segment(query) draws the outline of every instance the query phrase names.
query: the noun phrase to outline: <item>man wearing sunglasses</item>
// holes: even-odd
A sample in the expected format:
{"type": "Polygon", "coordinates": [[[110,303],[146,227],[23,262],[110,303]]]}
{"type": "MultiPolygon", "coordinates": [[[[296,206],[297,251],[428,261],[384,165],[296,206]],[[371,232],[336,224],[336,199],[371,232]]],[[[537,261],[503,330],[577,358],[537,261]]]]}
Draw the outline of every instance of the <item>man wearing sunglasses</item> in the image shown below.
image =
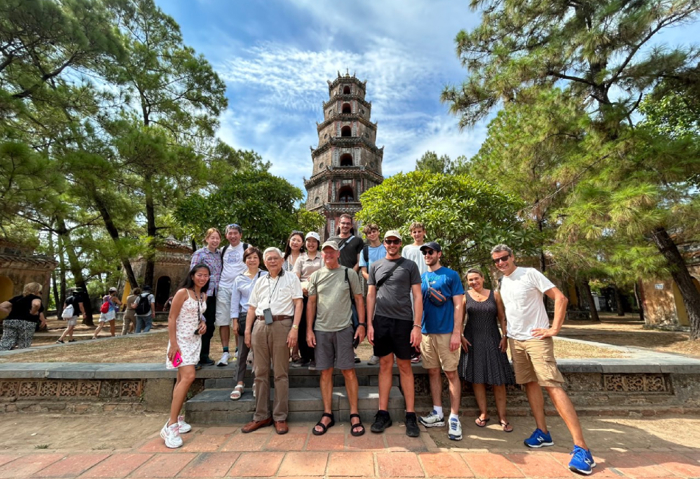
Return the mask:
{"type": "Polygon", "coordinates": [[[390,230],[384,235],[384,243],[386,250],[386,257],[375,262],[370,267],[368,282],[367,306],[368,340],[374,347],[374,355],[380,358],[379,385],[379,410],[371,427],[372,433],[380,433],[393,424],[388,409],[389,394],[392,384],[392,371],[395,356],[399,370],[401,386],[406,404],[406,434],[411,437],[416,437],[420,434],[414,407],[414,379],[410,361],[412,351],[421,343],[421,322],[423,310],[419,271],[416,262],[400,257],[401,237],[398,231],[390,230]],[[410,299],[412,293],[414,298],[413,309],[410,299]]]}
{"type": "Polygon", "coordinates": [[[425,427],[441,427],[446,424],[442,408],[442,384],[441,369],[445,374],[449,382],[450,402],[450,412],[448,424],[448,438],[457,441],[462,439],[462,430],[459,418],[459,408],[461,396],[461,386],[457,371],[459,363],[461,342],[464,290],[459,274],[455,271],[442,266],[440,262],[442,255],[441,246],[436,242],[428,242],[419,249],[429,270],[421,275],[422,284],[423,306],[422,336],[421,347],[423,366],[429,373],[430,388],[433,401],[433,409],[431,413],[419,419],[425,427]]]}
{"type": "MultiPolygon", "coordinates": [[[[242,228],[236,223],[227,225],[225,232],[225,237],[229,243],[221,249],[222,269],[216,300],[215,326],[218,326],[223,350],[222,358],[217,362],[217,366],[222,367],[226,366],[230,357],[229,346],[232,320],[230,311],[232,291],[235,278],[246,271],[247,267],[242,257],[249,244],[241,242],[242,228]]],[[[237,336],[234,336],[234,341],[237,341],[237,336]]]]}
{"type": "Polygon", "coordinates": [[[578,417],[573,405],[563,388],[565,380],[556,365],[552,338],[558,334],[564,321],[568,300],[552,282],[536,269],[516,266],[512,249],[500,243],[490,251],[496,268],[503,273],[500,290],[506,311],[508,340],[511,351],[517,384],[525,384],[528,399],[537,427],[530,437],[523,442],[532,449],[554,444],[546,425],[542,387],[546,389],[555,407],[567,426],[573,438],[574,448],[569,466],[572,471],[583,474],[590,474],[596,465],[585,442],[578,417]],[[551,327],[543,301],[543,294],[555,302],[554,318],[551,327]]]}

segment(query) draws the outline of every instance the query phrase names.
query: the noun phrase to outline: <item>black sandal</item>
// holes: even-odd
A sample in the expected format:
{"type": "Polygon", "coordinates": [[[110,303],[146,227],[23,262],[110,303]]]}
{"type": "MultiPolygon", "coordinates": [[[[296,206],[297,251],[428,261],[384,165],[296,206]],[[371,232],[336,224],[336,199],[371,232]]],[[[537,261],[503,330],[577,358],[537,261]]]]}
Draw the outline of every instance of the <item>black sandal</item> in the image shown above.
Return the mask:
{"type": "Polygon", "coordinates": [[[324,412],[321,417],[329,417],[331,420],[328,425],[322,424],[321,420],[316,424],[312,430],[312,433],[317,436],[325,434],[329,428],[333,427],[335,423],[333,414],[324,412]],[[320,426],[322,429],[322,431],[318,431],[315,426],[320,426]]]}
{"type": "Polygon", "coordinates": [[[365,433],[365,428],[362,422],[359,414],[350,414],[350,417],[351,435],[356,437],[361,436],[365,433]],[[356,424],[352,424],[352,418],[356,418],[360,421],[356,424]],[[355,431],[355,428],[357,428],[359,427],[362,429],[359,431],[355,431]]]}

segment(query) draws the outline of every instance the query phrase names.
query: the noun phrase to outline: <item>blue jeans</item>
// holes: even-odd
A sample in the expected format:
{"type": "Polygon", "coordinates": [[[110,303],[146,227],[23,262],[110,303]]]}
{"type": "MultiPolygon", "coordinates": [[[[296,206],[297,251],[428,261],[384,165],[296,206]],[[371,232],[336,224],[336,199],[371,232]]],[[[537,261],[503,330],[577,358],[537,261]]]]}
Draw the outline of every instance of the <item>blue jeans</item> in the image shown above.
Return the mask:
{"type": "Polygon", "coordinates": [[[151,330],[152,324],[152,317],[149,313],[148,315],[136,315],[136,326],[135,333],[147,332],[151,330]]]}

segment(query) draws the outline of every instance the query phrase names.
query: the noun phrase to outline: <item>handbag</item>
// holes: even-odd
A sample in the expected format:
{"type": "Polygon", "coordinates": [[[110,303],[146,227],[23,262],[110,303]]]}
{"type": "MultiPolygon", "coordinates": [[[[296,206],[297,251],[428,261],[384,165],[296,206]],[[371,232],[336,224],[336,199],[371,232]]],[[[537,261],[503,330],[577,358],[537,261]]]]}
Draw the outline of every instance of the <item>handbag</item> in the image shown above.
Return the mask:
{"type": "MultiPolygon", "coordinates": [[[[348,289],[350,298],[351,306],[351,314],[353,330],[353,336],[355,335],[356,331],[359,326],[359,317],[357,309],[348,276],[348,269],[350,268],[345,268],[345,281],[348,285],[348,289]]],[[[359,338],[353,338],[353,348],[355,349],[359,344],[359,338]]]]}
{"type": "Polygon", "coordinates": [[[447,298],[441,291],[430,286],[426,276],[426,283],[429,285],[424,296],[424,302],[426,299],[429,301],[435,306],[440,307],[444,305],[447,301],[447,298]]]}

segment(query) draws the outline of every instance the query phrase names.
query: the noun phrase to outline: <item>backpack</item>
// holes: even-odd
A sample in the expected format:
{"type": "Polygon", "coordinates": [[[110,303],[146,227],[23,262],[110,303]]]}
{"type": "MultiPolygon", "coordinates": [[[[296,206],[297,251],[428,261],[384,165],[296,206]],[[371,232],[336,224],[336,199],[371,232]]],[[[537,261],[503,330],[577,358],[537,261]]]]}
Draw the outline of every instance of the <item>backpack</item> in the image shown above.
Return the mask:
{"type": "Polygon", "coordinates": [[[369,264],[369,245],[365,245],[363,248],[363,256],[365,264],[369,264]]]}
{"type": "Polygon", "coordinates": [[[65,319],[71,319],[74,315],[74,308],[73,304],[66,302],[67,304],[66,308],[62,311],[61,317],[65,319]]]}
{"type": "Polygon", "coordinates": [[[148,301],[148,295],[151,293],[146,293],[148,294],[143,294],[139,296],[135,310],[136,315],[145,315],[149,314],[150,310],[150,304],[148,301]]]}
{"type": "MultiPolygon", "coordinates": [[[[229,248],[230,244],[226,244],[221,250],[220,257],[221,257],[222,265],[223,265],[224,256],[227,249],[229,248]]],[[[242,243],[243,251],[245,252],[250,245],[246,243],[242,243]]]]}
{"type": "Polygon", "coordinates": [[[110,303],[109,301],[105,301],[102,305],[100,309],[100,312],[104,314],[108,313],[109,309],[110,303]]]}

